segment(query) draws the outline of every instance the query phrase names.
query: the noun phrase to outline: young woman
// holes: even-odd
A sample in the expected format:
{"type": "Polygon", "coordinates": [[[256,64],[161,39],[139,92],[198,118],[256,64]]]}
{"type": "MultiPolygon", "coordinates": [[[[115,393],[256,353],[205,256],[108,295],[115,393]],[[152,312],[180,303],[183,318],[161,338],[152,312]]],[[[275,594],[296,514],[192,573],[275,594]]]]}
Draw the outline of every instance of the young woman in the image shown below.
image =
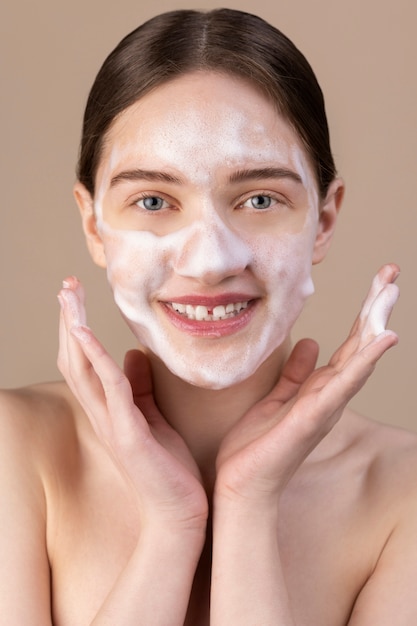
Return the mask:
{"type": "Polygon", "coordinates": [[[94,84],[87,105],[75,193],[91,255],[106,271],[116,302],[141,347],[128,353],[123,373],[87,327],[82,286],[74,276],[66,279],[59,295],[61,308],[59,365],[66,381],[6,392],[1,395],[1,623],[37,626],[131,625],[408,626],[417,623],[414,583],[417,573],[416,436],[366,420],[346,408],[386,350],[395,345],[398,337],[385,327],[397,297],[398,266],[386,265],[378,273],[349,336],[325,367],[315,369],[318,346],[310,339],[291,346],[290,331],[313,287],[309,271],[327,255],[344,192],[332,159],[321,91],[307,61],[286,37],[257,17],[230,9],[209,12],[177,11],[156,17],[126,37],[106,60],[94,84]]]}

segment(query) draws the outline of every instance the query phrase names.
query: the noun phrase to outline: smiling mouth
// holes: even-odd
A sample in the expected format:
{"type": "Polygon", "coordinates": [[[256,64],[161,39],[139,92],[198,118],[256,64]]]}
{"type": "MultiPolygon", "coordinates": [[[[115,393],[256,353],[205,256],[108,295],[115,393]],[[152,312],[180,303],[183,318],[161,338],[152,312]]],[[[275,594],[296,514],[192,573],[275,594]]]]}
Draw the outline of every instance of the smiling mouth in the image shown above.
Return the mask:
{"type": "Polygon", "coordinates": [[[242,301],[244,302],[231,303],[224,305],[218,305],[212,308],[210,308],[204,305],[195,305],[171,302],[169,306],[177,313],[189,320],[202,321],[218,321],[230,319],[236,317],[240,312],[248,307],[249,301],[242,301]]]}

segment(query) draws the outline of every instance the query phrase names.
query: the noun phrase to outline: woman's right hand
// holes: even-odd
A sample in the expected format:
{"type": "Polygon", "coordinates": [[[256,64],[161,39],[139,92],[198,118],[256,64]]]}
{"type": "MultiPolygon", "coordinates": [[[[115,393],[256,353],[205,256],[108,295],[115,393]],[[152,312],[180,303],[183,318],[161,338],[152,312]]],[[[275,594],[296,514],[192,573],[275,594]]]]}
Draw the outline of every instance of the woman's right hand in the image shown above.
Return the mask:
{"type": "Polygon", "coordinates": [[[86,325],[83,289],[78,280],[72,276],[66,280],[59,296],[61,307],[58,366],[72,391],[85,411],[97,436],[137,494],[139,510],[143,525],[149,524],[154,528],[165,526],[172,530],[205,532],[208,512],[208,504],[198,468],[183,439],[170,427],[157,408],[153,398],[150,368],[146,356],[138,350],[128,351],[125,361],[125,372],[121,370],[86,325]]]}

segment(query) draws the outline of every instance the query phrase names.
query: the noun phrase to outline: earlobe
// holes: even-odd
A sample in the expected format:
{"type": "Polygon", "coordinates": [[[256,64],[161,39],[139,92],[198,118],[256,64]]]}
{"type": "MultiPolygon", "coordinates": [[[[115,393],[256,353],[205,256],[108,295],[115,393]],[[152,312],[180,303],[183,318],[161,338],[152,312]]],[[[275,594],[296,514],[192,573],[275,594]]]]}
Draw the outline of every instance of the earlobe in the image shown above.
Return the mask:
{"type": "Polygon", "coordinates": [[[99,266],[105,268],[106,266],[106,261],[102,239],[97,229],[97,225],[93,199],[90,193],[82,183],[77,182],[74,187],[73,193],[80,211],[84,233],[89,251],[95,263],[99,266]]]}
{"type": "Polygon", "coordinates": [[[335,229],[339,212],[342,204],[345,188],[343,180],[337,177],[330,185],[326,197],[322,202],[320,209],[318,228],[313,255],[313,264],[320,263],[325,257],[330,246],[335,229]]]}

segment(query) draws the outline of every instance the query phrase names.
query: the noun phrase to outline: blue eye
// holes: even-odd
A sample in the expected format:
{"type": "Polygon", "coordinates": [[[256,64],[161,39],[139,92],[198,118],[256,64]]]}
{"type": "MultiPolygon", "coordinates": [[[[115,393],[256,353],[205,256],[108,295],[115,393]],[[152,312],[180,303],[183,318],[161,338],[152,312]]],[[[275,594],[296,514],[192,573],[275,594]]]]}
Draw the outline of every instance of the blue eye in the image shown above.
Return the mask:
{"type": "Polygon", "coordinates": [[[136,202],[137,205],[149,211],[157,211],[165,207],[165,201],[161,197],[155,196],[148,196],[140,199],[136,202]]]}
{"type": "Polygon", "coordinates": [[[267,195],[259,194],[249,198],[244,204],[244,206],[249,206],[249,202],[252,208],[260,210],[261,209],[267,209],[271,207],[273,201],[271,197],[267,195]]]}

